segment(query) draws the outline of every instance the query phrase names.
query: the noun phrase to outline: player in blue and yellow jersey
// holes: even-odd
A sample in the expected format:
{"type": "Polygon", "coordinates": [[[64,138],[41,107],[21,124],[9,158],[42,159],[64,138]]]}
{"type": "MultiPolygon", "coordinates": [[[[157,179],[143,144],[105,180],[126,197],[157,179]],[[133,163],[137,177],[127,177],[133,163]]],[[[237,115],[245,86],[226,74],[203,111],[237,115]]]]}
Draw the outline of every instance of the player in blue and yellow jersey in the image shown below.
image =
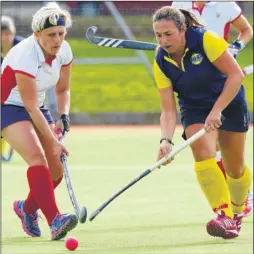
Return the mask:
{"type": "Polygon", "coordinates": [[[207,231],[210,235],[221,237],[225,239],[233,238],[239,235],[245,202],[251,182],[251,173],[244,161],[244,152],[246,133],[249,127],[250,118],[245,98],[245,92],[242,83],[244,76],[238,64],[228,50],[228,45],[224,39],[214,32],[205,30],[201,24],[197,21],[194,15],[185,10],[180,10],[167,6],[157,10],[153,17],[153,27],[156,38],[160,46],[157,51],[154,63],[154,71],[156,82],[159,88],[162,110],[160,123],[161,127],[161,138],[158,159],[164,157],[171,149],[171,144],[176,124],[176,104],[173,92],[177,92],[181,115],[181,119],[184,129],[184,134],[187,139],[204,127],[209,133],[194,143],[191,147],[195,162],[195,170],[198,181],[210,205],[218,216],[207,223],[207,231]],[[227,182],[217,164],[215,157],[217,136],[220,145],[227,175],[227,182]],[[223,124],[221,120],[222,114],[224,118],[223,124]]]}
{"type": "MultiPolygon", "coordinates": [[[[3,15],[1,18],[1,65],[2,63],[4,58],[11,48],[23,40],[23,38],[19,36],[16,35],[16,30],[14,22],[12,18],[8,16],[3,15]]],[[[8,154],[5,158],[4,154],[7,153],[7,145],[5,139],[2,138],[2,146],[1,155],[2,161],[3,161],[7,162],[11,160],[13,153],[13,149],[9,147],[8,154]]]]}
{"type": "MultiPolygon", "coordinates": [[[[206,1],[194,1],[184,2],[174,1],[171,6],[175,8],[188,10],[196,16],[200,20],[206,25],[206,29],[214,31],[223,37],[227,42],[229,38],[230,25],[232,25],[237,32],[237,39],[232,42],[229,46],[229,50],[232,55],[236,58],[238,54],[253,37],[253,30],[250,24],[246,18],[243,14],[241,9],[238,4],[233,1],[222,2],[206,1]]],[[[253,211],[253,192],[250,188],[245,204],[244,217],[249,216],[253,211]]],[[[220,150],[219,145],[217,145],[216,160],[218,165],[222,171],[226,178],[226,173],[224,168],[220,150]]]]}

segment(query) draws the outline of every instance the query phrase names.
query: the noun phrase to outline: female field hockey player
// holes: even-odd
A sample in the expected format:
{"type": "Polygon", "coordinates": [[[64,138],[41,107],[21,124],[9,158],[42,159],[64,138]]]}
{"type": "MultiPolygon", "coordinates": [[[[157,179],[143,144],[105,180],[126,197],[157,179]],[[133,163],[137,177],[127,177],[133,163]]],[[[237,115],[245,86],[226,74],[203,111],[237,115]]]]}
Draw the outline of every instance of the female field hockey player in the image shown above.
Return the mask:
{"type": "MultiPolygon", "coordinates": [[[[11,17],[3,15],[2,17],[1,15],[1,65],[5,56],[13,46],[17,45],[19,42],[23,40],[23,38],[19,36],[16,35],[16,28],[13,20],[11,17]]],[[[2,161],[6,161],[6,162],[11,160],[13,154],[13,150],[12,148],[8,149],[8,154],[9,155],[5,156],[7,148],[6,140],[2,138],[2,151],[1,155],[2,161]]]]}
{"type": "MultiPolygon", "coordinates": [[[[173,2],[171,7],[180,9],[184,9],[193,13],[196,17],[204,22],[206,26],[206,29],[212,30],[221,35],[227,42],[229,38],[230,24],[237,30],[238,34],[237,39],[233,41],[229,48],[230,53],[235,57],[236,57],[239,51],[243,49],[246,44],[252,39],[253,35],[253,30],[251,26],[243,14],[241,8],[234,2],[221,2],[199,1],[195,1],[191,2],[173,2]]],[[[249,215],[253,212],[253,193],[250,188],[247,198],[245,202],[245,208],[243,214],[245,217],[249,215]]],[[[222,161],[221,154],[218,144],[217,143],[216,159],[218,165],[226,178],[226,174],[222,161]]]]}
{"type": "Polygon", "coordinates": [[[70,87],[70,77],[72,58],[72,52],[68,43],[64,40],[66,33],[72,22],[69,13],[61,8],[55,3],[51,3],[36,12],[32,20],[32,26],[33,34],[12,48],[5,57],[2,66],[1,86],[2,91],[1,100],[2,125],[1,123],[2,135],[7,141],[20,155],[28,165],[27,176],[30,191],[26,199],[14,202],[14,211],[21,220],[24,231],[32,237],[39,237],[41,233],[38,223],[38,208],[42,211],[46,218],[51,231],[51,240],[57,240],[62,238],[77,225],[78,219],[76,215],[61,214],[56,203],[54,190],[61,181],[63,174],[63,169],[59,158],[62,152],[68,153],[65,147],[58,140],[55,130],[56,126],[48,110],[44,105],[45,92],[55,85],[58,110],[60,119],[56,125],[62,125],[63,133],[69,130],[70,87]]]}
{"type": "Polygon", "coordinates": [[[198,181],[210,205],[218,216],[207,223],[207,232],[211,235],[227,239],[237,237],[241,228],[242,213],[245,207],[244,203],[246,199],[251,182],[251,173],[244,161],[244,152],[246,133],[249,127],[250,118],[245,98],[245,92],[242,83],[244,76],[239,66],[228,50],[228,45],[224,39],[214,32],[205,30],[202,26],[190,12],[166,6],[156,11],[153,17],[153,29],[159,46],[154,63],[154,71],[156,82],[159,88],[162,110],[160,123],[161,127],[161,133],[160,148],[158,154],[158,159],[164,157],[171,149],[171,144],[176,124],[176,105],[173,92],[177,92],[181,113],[181,119],[184,129],[184,135],[188,138],[204,127],[209,133],[194,143],[191,147],[195,162],[195,170],[198,181]],[[220,146],[227,175],[227,183],[215,160],[217,137],[220,146]],[[222,114],[225,119],[221,122],[222,114]]]}

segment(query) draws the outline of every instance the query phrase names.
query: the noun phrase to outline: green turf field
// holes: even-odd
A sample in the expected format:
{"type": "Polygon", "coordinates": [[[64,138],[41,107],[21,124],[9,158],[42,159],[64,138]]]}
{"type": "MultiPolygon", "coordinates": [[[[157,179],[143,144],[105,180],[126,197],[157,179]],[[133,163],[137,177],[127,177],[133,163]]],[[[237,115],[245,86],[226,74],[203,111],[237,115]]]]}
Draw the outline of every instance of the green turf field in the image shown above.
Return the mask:
{"type": "MultiPolygon", "coordinates": [[[[240,237],[233,240],[214,239],[207,234],[205,228],[206,223],[213,215],[196,181],[193,166],[193,161],[189,147],[178,155],[170,166],[154,172],[139,182],[116,200],[93,221],[79,226],[69,234],[78,237],[80,246],[75,253],[90,254],[200,254],[244,254],[253,253],[253,218],[249,217],[244,220],[240,237]]],[[[65,141],[70,153],[68,162],[72,181],[80,204],[85,204],[88,208],[89,214],[112,194],[142,172],[155,161],[160,133],[159,126],[148,128],[144,127],[128,128],[99,127],[83,129],[73,129],[65,141]]],[[[28,238],[21,229],[21,223],[12,210],[12,204],[15,199],[22,199],[27,196],[26,166],[16,154],[11,164],[3,164],[2,171],[2,226],[3,254],[59,254],[68,253],[64,245],[64,241],[54,242],[49,241],[49,230],[45,221],[39,220],[43,235],[41,238],[28,238]]],[[[64,180],[56,192],[59,207],[62,212],[72,212],[72,208],[65,185],[64,180]]],[[[246,162],[253,169],[253,129],[248,132],[246,162]]],[[[175,144],[180,144],[182,141],[180,137],[181,130],[176,130],[175,144]]]]}
{"type": "MultiPolygon", "coordinates": [[[[102,64],[98,65],[73,65],[71,84],[72,98],[72,112],[86,112],[90,113],[107,112],[159,112],[160,108],[158,91],[154,82],[145,68],[143,64],[124,64],[118,65],[108,64],[102,64]]],[[[132,50],[97,47],[88,43],[85,39],[68,39],[73,51],[74,58],[95,58],[102,57],[106,58],[113,57],[135,57],[136,53],[132,50]]],[[[238,61],[242,68],[253,63],[253,45],[251,41],[239,54],[238,61]]],[[[249,108],[252,112],[253,108],[253,75],[247,75],[244,81],[244,85],[246,89],[246,95],[249,108]]],[[[146,52],[151,64],[153,60],[154,52],[146,52]]],[[[137,38],[140,40],[155,42],[150,38],[137,38]]]]}

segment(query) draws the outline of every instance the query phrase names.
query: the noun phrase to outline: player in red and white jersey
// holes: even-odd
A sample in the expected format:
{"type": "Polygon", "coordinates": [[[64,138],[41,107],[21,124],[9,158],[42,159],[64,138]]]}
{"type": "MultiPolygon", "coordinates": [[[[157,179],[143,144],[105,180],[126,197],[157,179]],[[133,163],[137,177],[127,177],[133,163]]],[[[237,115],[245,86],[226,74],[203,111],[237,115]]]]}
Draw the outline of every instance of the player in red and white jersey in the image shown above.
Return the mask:
{"type": "Polygon", "coordinates": [[[69,13],[61,8],[55,3],[50,3],[37,11],[33,17],[32,24],[33,34],[12,48],[7,54],[3,61],[1,71],[1,125],[2,135],[7,141],[20,155],[28,165],[27,176],[30,192],[25,200],[14,201],[14,211],[21,220],[24,231],[32,237],[40,237],[41,233],[38,223],[38,208],[44,213],[51,231],[51,240],[57,240],[62,238],[77,225],[78,219],[75,214],[60,214],[55,198],[54,190],[62,180],[63,174],[63,167],[60,160],[60,155],[64,152],[68,154],[67,150],[59,140],[55,132],[56,126],[62,126],[63,134],[69,130],[70,88],[70,77],[72,58],[72,52],[68,43],[64,40],[66,33],[72,22],[69,13]],[[45,93],[50,87],[55,87],[58,110],[60,118],[56,125],[48,110],[44,105],[45,93]]]}
{"type": "Polygon", "coordinates": [[[42,108],[46,96],[45,92],[52,87],[56,85],[59,79],[61,68],[66,67],[71,64],[73,58],[71,49],[67,41],[63,41],[62,44],[52,47],[56,54],[51,56],[45,57],[43,50],[37,40],[36,36],[33,34],[13,48],[7,55],[4,60],[2,66],[2,78],[4,82],[2,85],[2,94],[1,101],[2,105],[15,105],[24,107],[24,103],[22,99],[20,91],[16,79],[9,79],[18,73],[35,80],[37,93],[37,106],[42,108]]]}
{"type": "Polygon", "coordinates": [[[175,8],[188,10],[192,13],[202,22],[203,22],[208,30],[212,30],[216,32],[220,35],[226,40],[228,41],[229,32],[231,24],[235,28],[236,28],[239,33],[238,39],[243,43],[243,46],[247,44],[251,40],[253,35],[253,31],[251,26],[244,16],[240,7],[234,2],[220,2],[198,1],[180,2],[174,1],[171,6],[175,8]]]}
{"type": "MultiPolygon", "coordinates": [[[[180,2],[176,1],[172,3],[171,7],[182,9],[186,10],[192,13],[205,25],[208,30],[212,30],[216,32],[223,37],[227,42],[231,24],[239,33],[237,39],[233,41],[229,47],[229,51],[236,57],[239,51],[252,39],[253,35],[253,30],[251,26],[247,20],[244,16],[240,7],[234,2],[222,2],[202,1],[198,1],[180,2]]],[[[245,204],[244,216],[250,215],[253,211],[253,192],[250,190],[247,198],[245,204]]],[[[217,147],[216,158],[217,162],[225,177],[226,175],[224,167],[222,161],[221,153],[219,147],[217,147]]]]}

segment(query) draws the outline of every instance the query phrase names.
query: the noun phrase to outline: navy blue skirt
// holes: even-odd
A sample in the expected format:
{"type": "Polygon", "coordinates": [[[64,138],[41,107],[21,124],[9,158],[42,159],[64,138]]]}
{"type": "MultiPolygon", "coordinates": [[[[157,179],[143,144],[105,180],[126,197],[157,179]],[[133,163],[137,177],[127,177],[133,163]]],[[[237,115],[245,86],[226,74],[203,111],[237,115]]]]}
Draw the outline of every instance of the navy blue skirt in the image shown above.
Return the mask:
{"type": "MultiPolygon", "coordinates": [[[[222,112],[222,114],[224,117],[223,123],[219,129],[234,132],[247,132],[249,128],[250,120],[250,115],[247,106],[246,100],[242,99],[229,104],[222,112]]],[[[181,111],[181,121],[184,128],[184,130],[189,126],[193,124],[204,124],[207,117],[210,112],[211,109],[197,109],[199,108],[192,109],[182,108],[181,111]]],[[[185,140],[186,139],[185,130],[182,136],[185,140]]]]}
{"type": "MultiPolygon", "coordinates": [[[[1,130],[2,130],[6,127],[17,122],[23,121],[27,120],[32,121],[30,116],[25,107],[18,106],[14,105],[1,105],[1,130]]],[[[48,123],[51,124],[55,122],[52,117],[48,109],[44,106],[40,108],[40,109],[48,123]]]]}

